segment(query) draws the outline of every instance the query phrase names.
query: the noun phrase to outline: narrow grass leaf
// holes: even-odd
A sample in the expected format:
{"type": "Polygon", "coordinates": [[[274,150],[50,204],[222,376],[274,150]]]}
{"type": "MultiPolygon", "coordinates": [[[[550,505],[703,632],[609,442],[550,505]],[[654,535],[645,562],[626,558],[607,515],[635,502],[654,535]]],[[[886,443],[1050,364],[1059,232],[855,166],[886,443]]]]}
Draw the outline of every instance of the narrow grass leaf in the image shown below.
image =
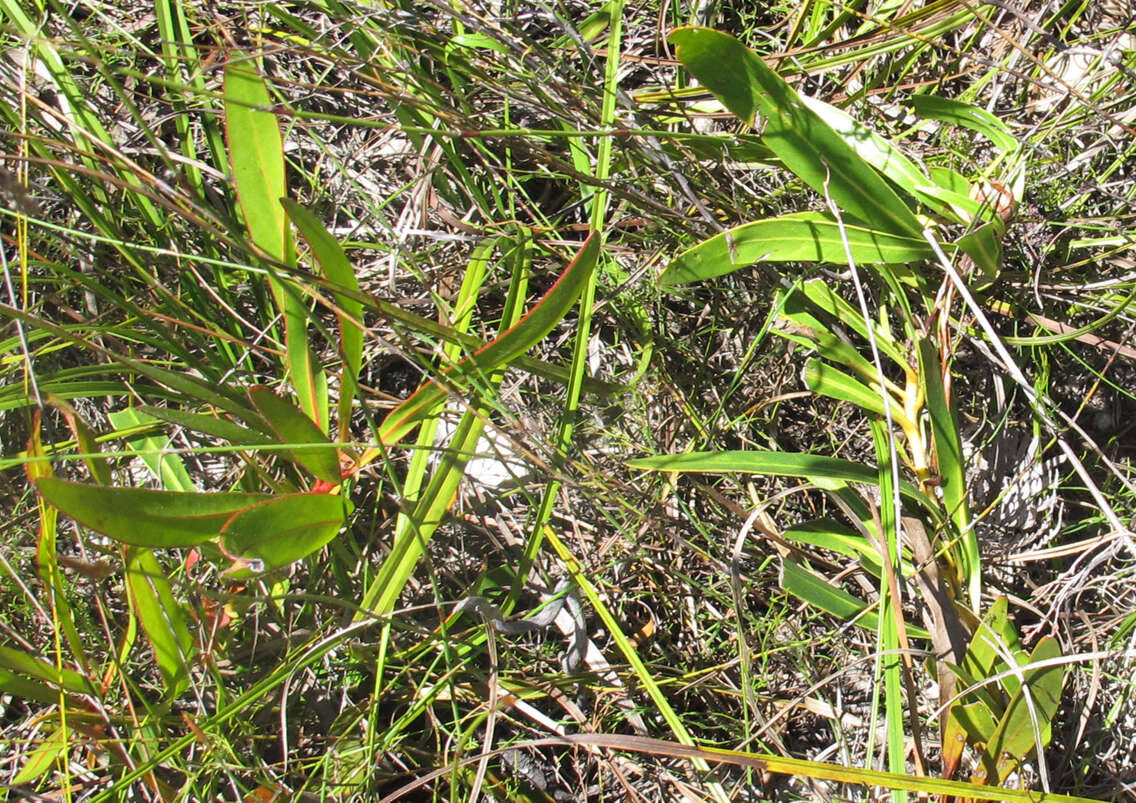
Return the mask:
{"type": "Polygon", "coordinates": [[[83,525],[123,543],[154,548],[168,548],[193,546],[216,537],[228,519],[238,511],[269,499],[267,494],[235,492],[208,494],[88,485],[49,477],[37,479],[35,485],[45,500],[83,525]]]}
{"type": "MultiPolygon", "coordinates": [[[[866,344],[870,342],[868,326],[871,325],[874,338],[879,349],[907,373],[911,372],[906,354],[896,341],[890,329],[879,323],[865,321],[862,314],[832,290],[828,283],[818,279],[804,282],[787,295],[783,308],[787,314],[807,309],[799,297],[802,293],[809,303],[835,321],[859,335],[866,344]]],[[[872,374],[876,375],[875,366],[868,363],[871,367],[872,374]]]]}
{"type": "Polygon", "coordinates": [[[342,528],[353,507],[349,500],[330,494],[305,493],[278,496],[241,510],[226,523],[221,533],[220,544],[229,556],[249,562],[256,572],[270,571],[306,557],[330,542],[342,528]]]}
{"type": "MultiPolygon", "coordinates": [[[[517,323],[481,349],[443,372],[442,376],[449,381],[464,376],[485,376],[494,369],[508,364],[541,340],[562,320],[578,297],[583,285],[594,269],[599,254],[600,242],[599,236],[592,232],[564,272],[538,303],[517,323]]],[[[389,413],[380,428],[380,439],[385,446],[398,442],[447,394],[446,388],[436,380],[430,380],[389,413]]]]}
{"type": "MultiPolygon", "coordinates": [[[[805,261],[832,264],[848,264],[840,226],[828,215],[815,212],[802,212],[748,223],[712,237],[677,256],[667,267],[659,280],[666,286],[698,281],[722,275],[762,262],[805,261]]],[[[855,261],[861,264],[888,263],[908,283],[914,282],[914,275],[902,263],[915,262],[933,255],[925,240],[847,223],[843,228],[855,261]]]]}
{"type": "Polygon", "coordinates": [[[256,386],[247,391],[249,400],[272,429],[282,444],[291,446],[289,452],[296,463],[318,478],[337,486],[341,480],[338,450],[329,444],[322,430],[303,412],[265,387],[256,386]]]}
{"type": "MultiPolygon", "coordinates": [[[[738,451],[695,452],[671,455],[662,455],[631,460],[627,464],[630,468],[646,470],[705,473],[748,473],[805,478],[815,482],[855,482],[873,485],[878,485],[878,475],[875,467],[824,455],[754,450],[738,451]]],[[[904,480],[901,484],[901,493],[932,511],[937,504],[904,480]]]]}
{"type": "Polygon", "coordinates": [[[174,699],[187,689],[189,684],[189,663],[193,656],[194,641],[187,627],[181,604],[175,599],[168,578],[151,550],[137,547],[127,547],[126,552],[126,579],[135,611],[152,648],[157,665],[165,685],[167,699],[174,699]]]}
{"type": "Polygon", "coordinates": [[[922,228],[914,215],[882,177],[812,110],[786,82],[766,66],[759,56],[730,35],[705,28],[688,27],[674,30],[668,39],[676,46],[676,55],[683,65],[734,113],[747,123],[754,124],[759,110],[765,119],[763,140],[781,159],[785,166],[820,194],[830,197],[849,215],[894,234],[917,236],[922,228]]]}

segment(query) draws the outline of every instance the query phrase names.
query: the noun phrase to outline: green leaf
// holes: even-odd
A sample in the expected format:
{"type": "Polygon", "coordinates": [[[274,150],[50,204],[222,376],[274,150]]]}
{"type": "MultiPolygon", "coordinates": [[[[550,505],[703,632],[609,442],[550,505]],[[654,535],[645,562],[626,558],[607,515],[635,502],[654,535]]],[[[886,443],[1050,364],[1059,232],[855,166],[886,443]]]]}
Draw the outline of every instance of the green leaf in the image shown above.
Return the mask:
{"type": "MultiPolygon", "coordinates": [[[[1025,683],[1012,698],[981,758],[986,777],[984,782],[992,785],[1001,783],[1017,765],[1048,745],[1052,735],[1052,721],[1060,704],[1066,669],[1062,663],[1049,666],[1024,670],[1025,683]]],[[[1040,641],[1029,657],[1030,664],[1058,658],[1063,654],[1056,639],[1047,636],[1040,641]]]]}
{"type": "Polygon", "coordinates": [[[348,440],[352,403],[357,390],[362,361],[364,339],[362,327],[363,305],[357,298],[360,290],[354,270],[338,241],[328,233],[318,218],[302,206],[284,197],[281,203],[308,244],[328,280],[348,292],[334,292],[340,329],[340,352],[343,362],[340,385],[339,418],[339,440],[348,440]]]}
{"type": "MultiPolygon", "coordinates": [[[[847,265],[847,257],[839,224],[828,215],[814,212],[802,212],[748,223],[712,237],[677,256],[668,266],[660,278],[664,285],[675,285],[720,276],[759,262],[803,261],[847,265]]],[[[853,258],[859,264],[889,263],[897,267],[897,273],[908,282],[915,281],[914,275],[901,264],[928,258],[933,252],[925,240],[845,223],[844,230],[853,258]]]]}
{"type": "Polygon", "coordinates": [[[189,684],[189,668],[194,652],[194,641],[187,627],[181,604],[175,599],[168,579],[151,550],[133,547],[126,551],[126,579],[138,618],[153,650],[156,662],[165,685],[167,699],[174,699],[187,689],[189,684]]]}
{"type": "Polygon", "coordinates": [[[69,729],[62,727],[58,727],[39,744],[27,759],[10,783],[12,787],[23,787],[32,783],[52,769],[57,761],[63,759],[70,749],[69,729]]]}
{"type": "Polygon", "coordinates": [[[997,280],[1001,270],[1002,240],[1004,233],[1004,226],[1000,220],[993,220],[981,225],[958,240],[957,244],[960,249],[972,258],[978,270],[977,274],[970,277],[968,283],[974,291],[981,291],[997,280]]]}
{"type": "Polygon", "coordinates": [[[881,576],[881,562],[878,548],[867,541],[862,534],[850,527],[830,519],[823,518],[809,521],[790,527],[783,532],[784,540],[794,543],[808,544],[830,550],[859,561],[869,573],[876,577],[881,576]]]}
{"type": "Polygon", "coordinates": [[[709,29],[688,27],[675,30],[668,39],[676,46],[676,55],[688,70],[735,114],[748,124],[754,124],[759,110],[766,120],[762,138],[788,168],[819,193],[828,196],[849,215],[894,234],[918,237],[922,228],[914,215],[882,177],[812,110],[788,84],[765,65],[761,58],[730,35],[709,29]]]}
{"type": "MultiPolygon", "coordinates": [[[[818,279],[804,282],[787,296],[782,310],[786,313],[795,313],[799,309],[803,311],[807,307],[798,299],[801,293],[816,308],[863,338],[865,344],[869,343],[868,326],[870,322],[879,350],[907,372],[911,370],[908,364],[908,358],[894,337],[891,331],[876,321],[866,322],[861,312],[835,293],[826,282],[818,279]]],[[[872,369],[874,375],[875,369],[873,364],[872,369]]]]}
{"type": "MultiPolygon", "coordinates": [[[[841,589],[833,586],[811,571],[799,565],[791,559],[785,558],[782,563],[781,586],[785,591],[844,622],[854,621],[856,625],[874,631],[879,627],[879,618],[877,612],[869,610],[869,605],[841,589]]],[[[917,626],[908,624],[907,629],[909,635],[915,638],[930,639],[929,633],[917,626]]]]}
{"type": "MultiPolygon", "coordinates": [[[[150,471],[153,477],[158,480],[162,488],[177,491],[196,492],[195,486],[179,455],[165,451],[170,447],[170,439],[160,434],[137,434],[127,438],[128,447],[133,451],[138,452],[140,458],[150,471]]],[[[133,408],[129,408],[108,414],[108,421],[117,431],[141,427],[153,423],[156,419],[133,408]]]]}
{"type": "MultiPolygon", "coordinates": [[[[441,375],[449,382],[465,377],[487,376],[493,369],[507,365],[545,337],[564,317],[574,303],[595,266],[599,254],[600,238],[592,232],[562,275],[539,302],[516,324],[473,354],[447,369],[441,375]]],[[[380,428],[380,441],[388,446],[399,441],[412,430],[418,421],[446,396],[446,388],[436,380],[430,380],[388,414],[380,428]]]]}
{"type": "Polygon", "coordinates": [[[276,116],[269,110],[273,105],[264,81],[251,62],[235,51],[224,73],[225,122],[233,178],[242,215],[253,242],[276,262],[288,264],[290,247],[288,241],[287,220],[279,201],[286,193],[283,141],[276,116]]]}
{"type": "Polygon", "coordinates": [[[289,402],[281,398],[265,387],[255,386],[247,391],[249,399],[277,436],[280,442],[291,447],[289,451],[294,461],[318,478],[337,486],[341,479],[338,450],[329,444],[321,429],[306,415],[289,402]]]}
{"type": "Polygon", "coordinates": [[[986,110],[958,100],[928,95],[915,95],[909,100],[916,115],[928,119],[933,119],[964,127],[984,135],[1002,152],[1008,154],[1018,150],[1019,145],[1007,126],[1002,121],[986,110]]]}
{"type": "MultiPolygon", "coordinates": [[[[233,422],[204,413],[194,413],[168,408],[141,406],[139,410],[153,417],[187,429],[224,440],[235,446],[247,446],[252,447],[277,443],[275,439],[253,429],[247,428],[233,422]]],[[[261,421],[262,426],[268,426],[261,421]]]]}
{"type": "MultiPolygon", "coordinates": [[[[263,78],[254,70],[251,62],[233,60],[225,70],[224,83],[226,129],[233,177],[241,212],[253,243],[277,263],[294,268],[295,255],[285,212],[280,200],[287,196],[282,136],[276,116],[270,110],[272,102],[263,78]]],[[[304,411],[322,428],[327,426],[325,377],[315,362],[308,344],[307,329],[308,309],[293,281],[270,276],[269,284],[275,303],[284,320],[287,369],[304,411]]]]}
{"type": "MultiPolygon", "coordinates": [[[[879,391],[872,389],[858,380],[821,360],[813,358],[806,362],[805,381],[810,390],[838,400],[850,402],[873,414],[881,417],[885,417],[885,405],[879,391]]],[[[892,417],[907,429],[911,424],[903,413],[903,407],[894,398],[891,407],[892,417]]]]}
{"type": "MultiPolygon", "coordinates": [[[[93,694],[92,686],[82,674],[68,669],[56,668],[53,664],[7,646],[0,646],[0,688],[17,693],[12,687],[12,678],[30,685],[27,689],[34,688],[36,693],[46,689],[50,695],[45,702],[59,702],[59,689],[78,694],[93,694]],[[12,673],[6,681],[4,673],[12,673]]],[[[27,699],[42,699],[38,696],[27,699]]]]}
{"type": "MultiPolygon", "coordinates": [[[[806,478],[815,482],[855,482],[873,485],[878,485],[877,468],[823,455],[753,450],[739,451],[695,452],[683,454],[654,456],[627,461],[630,468],[646,470],[709,473],[749,473],[806,478]]],[[[930,510],[937,505],[906,481],[901,486],[901,493],[930,510]]]]}
{"type": "Polygon", "coordinates": [[[981,574],[981,553],[975,529],[972,525],[967,493],[965,465],[957,422],[942,381],[942,369],[936,344],[928,337],[920,337],[918,343],[920,370],[930,419],[939,474],[942,480],[943,499],[950,517],[960,535],[953,550],[953,558],[961,574],[960,580],[967,592],[969,604],[974,611],[980,610],[981,574]]]}
{"type": "Polygon", "coordinates": [[[41,478],[34,483],[46,501],[82,524],[123,543],[155,548],[169,548],[194,546],[217,536],[226,522],[234,513],[270,498],[267,494],[230,492],[208,494],[88,485],[51,478],[41,478]]]}
{"type": "Polygon", "coordinates": [[[301,559],[326,545],[338,534],[353,507],[349,501],[332,494],[307,493],[278,496],[245,509],[231,518],[221,533],[221,546],[230,557],[247,562],[252,572],[270,571],[301,559]]]}

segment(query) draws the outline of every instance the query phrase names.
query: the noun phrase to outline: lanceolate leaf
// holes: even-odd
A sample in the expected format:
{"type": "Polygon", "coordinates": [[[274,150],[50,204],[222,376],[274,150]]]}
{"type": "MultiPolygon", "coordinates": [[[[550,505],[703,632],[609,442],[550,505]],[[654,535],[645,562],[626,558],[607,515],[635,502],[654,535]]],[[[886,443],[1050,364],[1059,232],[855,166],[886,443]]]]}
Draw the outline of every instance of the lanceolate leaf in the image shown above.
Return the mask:
{"type": "MultiPolygon", "coordinates": [[[[538,342],[561,321],[576,300],[586,280],[594,268],[599,254],[600,240],[593,232],[584,243],[582,248],[557,281],[537,304],[515,325],[478,351],[443,372],[445,380],[456,381],[465,376],[486,375],[495,368],[507,365],[538,342]]],[[[410,432],[423,415],[427,414],[446,394],[445,386],[431,379],[388,415],[380,429],[380,439],[385,446],[395,443],[410,432]]]]}
{"type": "MultiPolygon", "coordinates": [[[[986,773],[985,784],[999,784],[1020,763],[1035,753],[1038,748],[1044,749],[1050,741],[1052,721],[1059,707],[1066,669],[1063,664],[1054,665],[1025,670],[1025,686],[1014,694],[982,757],[982,770],[986,773]]],[[[1029,663],[1033,664],[1061,657],[1061,648],[1055,639],[1047,637],[1041,640],[1029,657],[1029,663]]]]}
{"type": "MultiPolygon", "coordinates": [[[[242,215],[253,243],[277,263],[294,267],[295,255],[285,212],[280,202],[287,195],[282,137],[266,84],[250,62],[233,60],[225,70],[224,84],[226,129],[233,178],[242,215]]],[[[270,278],[269,283],[275,302],[284,320],[288,372],[304,410],[322,428],[327,428],[325,379],[313,359],[307,339],[307,306],[290,280],[270,278]]]]}
{"type": "Polygon", "coordinates": [[[180,603],[175,599],[169,581],[160,564],[149,549],[132,547],[127,549],[126,564],[126,578],[137,614],[153,650],[156,662],[165,684],[168,699],[175,698],[189,686],[189,665],[194,645],[193,639],[187,628],[180,603]]]}
{"type": "Polygon", "coordinates": [[[294,461],[320,479],[336,485],[341,481],[338,451],[327,442],[327,438],[311,419],[289,402],[279,397],[267,388],[256,386],[248,390],[249,399],[273,430],[282,444],[287,445],[300,444],[289,449],[294,461]],[[302,444],[314,444],[310,448],[302,444]]]}
{"type": "Polygon", "coordinates": [[[841,209],[862,223],[868,223],[895,234],[918,236],[922,228],[914,215],[882,177],[810,108],[787,83],[766,66],[759,56],[730,35],[709,29],[688,27],[675,30],[668,39],[676,45],[676,55],[686,68],[743,121],[754,125],[759,111],[765,120],[763,139],[788,168],[820,194],[830,196],[841,209]]]}
{"type": "Polygon", "coordinates": [[[349,501],[332,494],[290,494],[276,497],[241,511],[226,524],[221,534],[221,545],[231,557],[248,561],[256,571],[269,571],[301,559],[324,546],[337,535],[352,507],[349,501]]]}
{"type": "Polygon", "coordinates": [[[253,242],[278,263],[288,263],[287,223],[285,213],[279,202],[286,194],[283,142],[276,116],[270,110],[272,103],[266,85],[249,60],[230,63],[224,74],[225,117],[232,172],[243,217],[253,242]]]}
{"type": "MultiPolygon", "coordinates": [[[[804,212],[748,223],[712,237],[676,257],[668,266],[660,280],[665,284],[673,285],[701,280],[721,275],[762,262],[804,261],[846,265],[847,257],[840,227],[830,216],[813,212],[804,212]]],[[[846,223],[843,228],[854,260],[860,264],[888,263],[897,266],[929,257],[933,253],[925,240],[846,223]]],[[[905,268],[896,271],[900,277],[915,280],[910,271],[905,268]]]]}
{"type": "Polygon", "coordinates": [[[327,278],[336,285],[350,292],[335,292],[338,319],[340,327],[340,350],[343,361],[340,386],[339,423],[339,440],[347,440],[352,406],[362,362],[363,348],[363,331],[361,327],[363,304],[355,298],[359,292],[359,286],[353,269],[338,241],[328,233],[319,220],[308,210],[285,197],[282,202],[286,211],[307,242],[327,278]]]}
{"type": "MultiPolygon", "coordinates": [[[[683,454],[655,456],[628,461],[628,467],[646,470],[709,473],[752,473],[765,475],[799,477],[817,481],[855,482],[878,485],[878,473],[875,467],[822,455],[754,450],[748,451],[695,452],[683,454]]],[[[933,511],[936,505],[908,482],[901,484],[901,493],[933,511]]]]}
{"type": "Polygon", "coordinates": [[[209,494],[98,486],[66,481],[51,477],[38,479],[35,486],[49,503],[86,526],[123,543],[154,548],[165,548],[193,546],[216,537],[228,519],[238,511],[269,499],[267,494],[233,492],[209,494]]]}

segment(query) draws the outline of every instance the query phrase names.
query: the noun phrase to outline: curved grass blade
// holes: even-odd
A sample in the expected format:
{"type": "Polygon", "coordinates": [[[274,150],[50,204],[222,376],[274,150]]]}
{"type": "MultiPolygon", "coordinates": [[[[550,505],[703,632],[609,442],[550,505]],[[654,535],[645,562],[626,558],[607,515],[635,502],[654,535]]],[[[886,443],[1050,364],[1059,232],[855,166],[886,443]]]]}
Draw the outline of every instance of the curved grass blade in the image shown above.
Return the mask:
{"type": "Polygon", "coordinates": [[[85,526],[123,543],[154,548],[190,547],[216,537],[230,517],[236,512],[271,498],[268,494],[235,492],[223,493],[191,493],[89,485],[48,477],[35,480],[36,488],[47,502],[85,526]]]}
{"type": "Polygon", "coordinates": [[[918,236],[922,228],[913,213],[881,176],[867,163],[818,115],[804,103],[794,89],[765,65],[759,56],[730,35],[705,28],[688,27],[674,30],[668,39],[676,46],[676,55],[686,68],[734,113],[747,123],[753,125],[759,111],[766,120],[762,139],[781,159],[785,166],[816,191],[832,199],[849,215],[894,234],[918,236]]]}
{"type": "MultiPolygon", "coordinates": [[[[711,237],[676,257],[667,267],[660,279],[664,285],[676,285],[715,277],[762,262],[805,261],[847,265],[847,258],[840,227],[829,215],[813,212],[802,212],[749,223],[711,237]]],[[[902,263],[918,261],[933,255],[927,241],[847,223],[843,228],[856,263],[865,264],[888,263],[904,282],[914,283],[916,277],[902,263]]]]}
{"type": "Polygon", "coordinates": [[[925,94],[918,94],[911,97],[910,103],[916,115],[923,118],[937,120],[960,126],[984,135],[1002,152],[1008,154],[1018,150],[1019,144],[1005,124],[994,115],[982,108],[954,99],[925,94]]]}
{"type": "MultiPolygon", "coordinates": [[[[599,254],[600,240],[594,231],[561,276],[540,301],[516,324],[481,349],[443,372],[441,376],[450,381],[465,375],[484,375],[514,360],[542,339],[560,322],[576,300],[585,282],[594,269],[599,254]]],[[[382,443],[388,446],[401,440],[447,393],[446,388],[436,380],[430,380],[388,414],[380,428],[379,436],[382,443]]]]}

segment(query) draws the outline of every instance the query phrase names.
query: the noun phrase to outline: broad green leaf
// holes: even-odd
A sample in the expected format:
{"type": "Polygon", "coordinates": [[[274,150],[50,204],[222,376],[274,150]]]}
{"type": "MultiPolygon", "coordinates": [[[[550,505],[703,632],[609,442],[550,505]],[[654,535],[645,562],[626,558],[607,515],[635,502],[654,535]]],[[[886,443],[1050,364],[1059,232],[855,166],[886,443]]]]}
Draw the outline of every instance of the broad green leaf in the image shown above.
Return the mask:
{"type": "Polygon", "coordinates": [[[224,74],[225,122],[233,178],[242,215],[253,242],[276,262],[288,265],[290,248],[287,235],[287,220],[279,201],[286,193],[283,141],[276,116],[270,110],[273,104],[264,81],[256,70],[253,62],[235,52],[224,74]]]}
{"type": "MultiPolygon", "coordinates": [[[[153,417],[187,429],[224,440],[235,446],[247,446],[252,447],[273,444],[277,441],[263,433],[205,413],[194,413],[168,408],[141,406],[139,410],[153,417]]],[[[261,425],[267,428],[267,424],[261,421],[261,425]]]]}
{"type": "MultiPolygon", "coordinates": [[[[983,782],[993,785],[1001,783],[1018,765],[1048,745],[1052,734],[1052,722],[1060,704],[1066,669],[1062,663],[1049,666],[1024,670],[1025,687],[1012,696],[1007,708],[981,758],[982,766],[978,772],[985,771],[986,776],[983,782]]],[[[1040,641],[1029,657],[1030,664],[1062,657],[1061,647],[1055,638],[1047,637],[1040,641]]]]}
{"type": "MultiPolygon", "coordinates": [[[[481,349],[441,373],[446,381],[455,381],[464,376],[484,376],[496,368],[505,366],[536,344],[563,319],[575,301],[595,266],[599,254],[600,238],[593,232],[564,272],[538,303],[517,323],[481,349]]],[[[430,380],[388,414],[380,428],[380,441],[387,446],[396,443],[412,430],[419,420],[447,395],[446,388],[436,380],[430,380]]]]}
{"type": "Polygon", "coordinates": [[[730,35],[709,29],[692,27],[674,30],[668,39],[676,46],[676,55],[688,70],[735,114],[748,124],[754,124],[759,110],[765,119],[763,139],[789,169],[820,194],[828,196],[848,215],[894,234],[918,237],[922,228],[914,215],[882,177],[812,110],[788,84],[765,65],[761,58],[730,35]]]}
{"type": "Polygon", "coordinates": [[[269,495],[256,493],[189,493],[89,485],[52,478],[40,478],[35,484],[41,495],[52,505],[82,524],[123,543],[155,548],[168,548],[193,546],[216,537],[228,519],[237,511],[268,500],[269,495]]]}
{"type": "Polygon", "coordinates": [[[222,531],[220,544],[230,557],[248,562],[253,571],[270,571],[301,559],[323,547],[339,533],[352,509],[351,502],[338,496],[329,494],[308,493],[277,496],[243,510],[231,518],[222,531]]]}
{"type": "Polygon", "coordinates": [[[189,668],[194,652],[194,641],[187,628],[181,605],[174,596],[168,579],[152,551],[145,548],[129,547],[126,554],[126,579],[137,615],[152,648],[158,668],[165,685],[167,699],[174,699],[187,689],[189,684],[189,668]]]}
{"type": "MultiPolygon", "coordinates": [[[[802,212],[749,223],[714,236],[677,256],[667,267],[660,279],[664,285],[676,285],[719,276],[762,262],[803,261],[847,265],[847,256],[839,224],[828,215],[814,212],[802,212]]],[[[843,228],[854,260],[859,264],[889,263],[896,267],[897,273],[907,281],[914,281],[914,274],[901,264],[928,258],[933,252],[925,240],[846,223],[843,228]]]]}
{"type": "Polygon", "coordinates": [[[986,110],[958,100],[921,94],[911,97],[910,102],[916,115],[928,119],[933,119],[964,127],[984,135],[1002,152],[1008,154],[1018,150],[1019,145],[1006,125],[1002,121],[986,110]]]}
{"type": "MultiPolygon", "coordinates": [[[[854,621],[856,625],[874,631],[879,627],[879,614],[872,610],[867,603],[830,584],[811,571],[799,565],[791,559],[784,557],[782,564],[781,585],[785,591],[844,622],[854,621]]],[[[907,625],[908,634],[914,638],[929,639],[929,634],[919,626],[907,625]]]]}
{"type": "Polygon", "coordinates": [[[977,273],[969,277],[968,284],[974,291],[981,291],[997,280],[1001,270],[1002,240],[1004,233],[1004,227],[999,220],[992,220],[981,225],[958,240],[957,245],[961,250],[972,258],[977,268],[977,273]]]}
{"type": "MultiPolygon", "coordinates": [[[[806,478],[812,481],[830,481],[855,482],[873,485],[878,485],[878,475],[875,467],[823,455],[758,450],[740,451],[697,452],[649,457],[627,461],[630,468],[645,470],[708,473],[745,473],[806,478]]],[[[933,508],[935,504],[906,481],[901,484],[901,493],[927,508],[933,508]]]]}
{"type": "Polygon", "coordinates": [[[249,399],[283,444],[291,447],[289,451],[295,462],[318,478],[337,486],[341,480],[338,450],[329,444],[321,429],[306,415],[289,402],[281,398],[265,387],[255,386],[248,390],[249,399]]]}
{"type": "Polygon", "coordinates": [[[339,411],[339,439],[345,441],[349,438],[352,404],[356,393],[363,352],[363,332],[362,328],[363,306],[357,298],[360,290],[354,270],[338,241],[330,235],[319,220],[308,210],[285,197],[282,202],[286,211],[308,244],[328,280],[348,292],[334,292],[340,329],[340,352],[343,362],[341,373],[339,411]]]}

